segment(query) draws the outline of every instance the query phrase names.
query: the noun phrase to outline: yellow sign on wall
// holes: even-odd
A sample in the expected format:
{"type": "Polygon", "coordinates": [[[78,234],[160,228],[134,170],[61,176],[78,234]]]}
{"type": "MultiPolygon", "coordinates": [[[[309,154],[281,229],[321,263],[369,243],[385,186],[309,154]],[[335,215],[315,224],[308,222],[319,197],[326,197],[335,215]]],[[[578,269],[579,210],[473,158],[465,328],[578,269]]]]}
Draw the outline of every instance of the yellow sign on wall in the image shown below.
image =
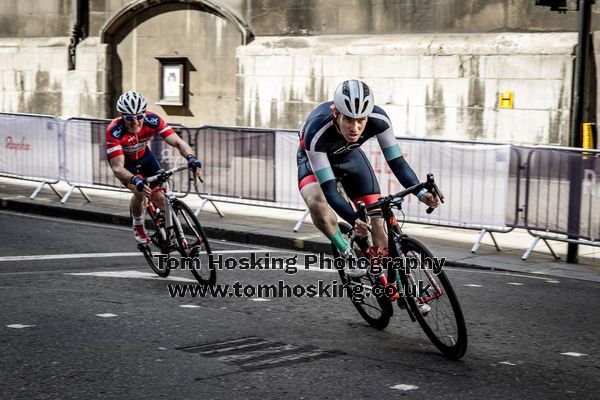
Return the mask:
{"type": "Polygon", "coordinates": [[[513,109],[513,92],[511,91],[501,91],[499,95],[499,106],[500,108],[509,109],[513,109]]]}

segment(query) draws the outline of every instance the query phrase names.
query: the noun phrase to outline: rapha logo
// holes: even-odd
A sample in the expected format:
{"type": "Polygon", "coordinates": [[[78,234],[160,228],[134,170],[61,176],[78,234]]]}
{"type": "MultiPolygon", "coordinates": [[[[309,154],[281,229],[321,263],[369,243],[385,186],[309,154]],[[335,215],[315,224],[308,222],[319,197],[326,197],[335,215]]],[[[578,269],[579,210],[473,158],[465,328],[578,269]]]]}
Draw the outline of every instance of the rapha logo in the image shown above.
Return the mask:
{"type": "Polygon", "coordinates": [[[29,151],[30,149],[30,144],[25,143],[25,137],[21,137],[21,141],[19,142],[14,142],[12,136],[7,136],[5,142],[5,148],[18,151],[20,150],[25,151],[29,151]]]}

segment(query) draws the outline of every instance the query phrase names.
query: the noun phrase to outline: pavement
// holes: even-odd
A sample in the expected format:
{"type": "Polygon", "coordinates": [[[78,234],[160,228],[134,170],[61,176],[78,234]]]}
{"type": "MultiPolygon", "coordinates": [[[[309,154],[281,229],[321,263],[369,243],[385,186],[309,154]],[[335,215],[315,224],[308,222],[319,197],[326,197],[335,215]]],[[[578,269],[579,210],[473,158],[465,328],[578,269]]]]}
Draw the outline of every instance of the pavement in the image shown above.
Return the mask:
{"type": "MultiPolygon", "coordinates": [[[[579,262],[575,264],[565,262],[567,246],[564,242],[549,241],[554,252],[560,256],[559,260],[554,259],[546,245],[541,240],[527,260],[520,259],[535,238],[526,231],[516,229],[508,233],[495,233],[494,236],[501,250],[497,251],[488,234],[475,254],[470,251],[479,236],[480,231],[405,223],[403,231],[426,245],[436,257],[445,257],[447,265],[454,267],[505,271],[600,282],[600,247],[579,245],[579,262]]],[[[220,216],[208,202],[198,216],[210,239],[215,240],[223,239],[260,246],[268,246],[310,252],[330,252],[329,241],[313,226],[309,217],[296,234],[292,229],[302,215],[302,211],[224,202],[214,202],[224,216],[220,216]]],[[[91,202],[76,190],[63,205],[59,197],[46,185],[33,200],[29,198],[40,182],[0,177],[0,209],[71,219],[126,225],[130,224],[128,206],[131,195],[128,191],[105,190],[88,188],[83,189],[91,202]]],[[[195,194],[189,194],[182,199],[195,210],[204,202],[195,194]]],[[[60,182],[53,187],[63,195],[70,188],[66,183],[60,182]]]]}

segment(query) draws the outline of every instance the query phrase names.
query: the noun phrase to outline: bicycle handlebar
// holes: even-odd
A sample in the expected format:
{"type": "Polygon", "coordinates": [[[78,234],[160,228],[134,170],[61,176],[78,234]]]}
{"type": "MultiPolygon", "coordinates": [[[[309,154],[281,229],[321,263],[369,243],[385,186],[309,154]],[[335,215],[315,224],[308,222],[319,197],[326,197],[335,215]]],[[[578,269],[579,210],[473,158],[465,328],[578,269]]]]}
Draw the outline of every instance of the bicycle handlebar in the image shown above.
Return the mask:
{"type": "Polygon", "coordinates": [[[167,179],[175,173],[181,171],[188,169],[188,165],[181,165],[183,166],[176,167],[169,170],[160,172],[157,174],[153,176],[149,177],[145,179],[147,183],[151,183],[156,181],[160,179],[162,180],[166,180],[167,179]]]}
{"type": "MultiPolygon", "coordinates": [[[[407,196],[407,195],[425,188],[433,195],[438,197],[443,204],[444,202],[444,196],[435,183],[433,174],[428,172],[426,181],[410,187],[397,193],[380,198],[377,202],[373,203],[368,206],[360,205],[359,208],[359,216],[363,211],[366,216],[367,211],[376,209],[387,203],[392,203],[396,198],[402,199],[407,196]]],[[[435,209],[429,206],[426,211],[428,215],[435,209]]]]}

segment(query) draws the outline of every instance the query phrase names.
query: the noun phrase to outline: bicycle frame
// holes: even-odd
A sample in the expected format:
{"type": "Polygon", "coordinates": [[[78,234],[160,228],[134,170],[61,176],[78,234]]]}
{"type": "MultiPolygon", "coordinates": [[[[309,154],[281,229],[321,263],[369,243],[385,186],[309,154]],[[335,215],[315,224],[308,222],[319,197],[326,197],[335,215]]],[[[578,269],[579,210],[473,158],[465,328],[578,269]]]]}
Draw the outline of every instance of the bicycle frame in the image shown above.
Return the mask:
{"type": "MultiPolygon", "coordinates": [[[[403,241],[407,236],[402,232],[395,215],[393,212],[394,207],[400,210],[405,197],[409,194],[426,187],[440,198],[443,203],[444,196],[434,183],[432,174],[428,174],[427,178],[427,182],[420,183],[397,193],[392,195],[382,197],[376,202],[368,206],[359,203],[359,214],[364,221],[370,211],[382,216],[386,224],[388,240],[388,248],[389,256],[393,259],[403,256],[402,245],[403,241]]],[[[388,266],[386,283],[395,282],[397,290],[413,287],[415,288],[419,286],[412,273],[408,271],[405,274],[397,273],[393,267],[388,266]],[[402,282],[402,276],[406,276],[409,282],[402,282]]],[[[414,296],[420,304],[425,303],[443,295],[442,291],[429,270],[425,268],[422,271],[432,285],[434,292],[431,296],[423,297],[414,296]]],[[[393,299],[406,306],[406,301],[404,296],[400,295],[393,299]]],[[[414,322],[415,318],[409,307],[401,307],[406,309],[414,322]]],[[[378,274],[373,274],[374,278],[379,278],[384,271],[378,274]]],[[[426,212],[430,213],[433,209],[429,208],[426,212]]]]}
{"type": "Polygon", "coordinates": [[[151,214],[159,228],[158,230],[161,236],[161,240],[166,245],[171,243],[169,232],[172,231],[177,235],[183,244],[185,249],[189,249],[189,246],[186,241],[182,226],[178,218],[174,214],[172,205],[176,198],[174,193],[170,189],[168,178],[175,173],[187,169],[187,166],[180,166],[167,171],[162,172],[146,179],[149,184],[160,179],[162,181],[158,189],[165,198],[165,208],[162,212],[164,216],[164,226],[159,226],[157,218],[157,213],[161,211],[154,203],[151,197],[147,196],[148,206],[151,214]]]}
{"type": "MultiPolygon", "coordinates": [[[[392,210],[392,206],[390,204],[382,206],[382,214],[385,220],[388,231],[388,247],[391,257],[399,257],[403,254],[402,249],[402,241],[407,235],[403,234],[398,223],[397,219],[392,210]]],[[[411,281],[404,283],[401,278],[402,274],[397,274],[394,268],[388,269],[388,281],[396,282],[398,288],[408,284],[413,285],[413,287],[417,287],[418,285],[412,273],[408,272],[405,276],[411,281]]],[[[425,297],[415,297],[421,303],[425,303],[443,295],[443,293],[427,268],[422,270],[434,289],[433,295],[425,297]]],[[[400,208],[401,201],[396,201],[395,205],[399,210],[400,208]]]]}

